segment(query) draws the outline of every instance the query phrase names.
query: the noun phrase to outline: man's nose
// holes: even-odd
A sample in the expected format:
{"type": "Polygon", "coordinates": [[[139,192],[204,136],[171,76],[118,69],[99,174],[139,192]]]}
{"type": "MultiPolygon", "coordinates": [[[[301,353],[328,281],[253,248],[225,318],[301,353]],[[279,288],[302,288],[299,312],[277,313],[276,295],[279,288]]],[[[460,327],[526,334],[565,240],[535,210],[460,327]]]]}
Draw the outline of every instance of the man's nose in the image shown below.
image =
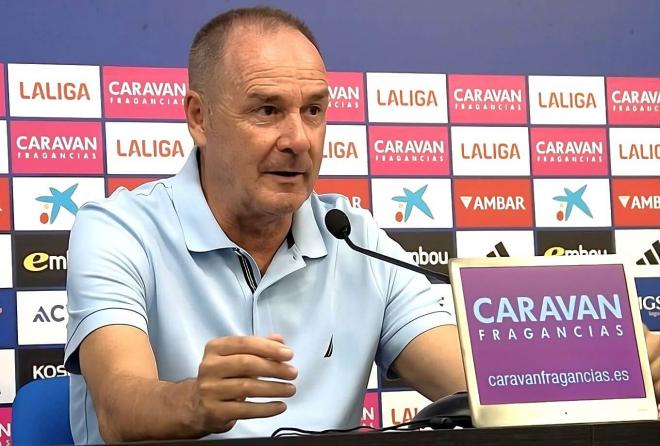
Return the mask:
{"type": "Polygon", "coordinates": [[[311,144],[308,132],[310,131],[306,126],[300,113],[289,113],[286,118],[282,123],[281,134],[277,145],[278,149],[284,151],[288,150],[297,153],[302,153],[310,150],[311,144]]]}

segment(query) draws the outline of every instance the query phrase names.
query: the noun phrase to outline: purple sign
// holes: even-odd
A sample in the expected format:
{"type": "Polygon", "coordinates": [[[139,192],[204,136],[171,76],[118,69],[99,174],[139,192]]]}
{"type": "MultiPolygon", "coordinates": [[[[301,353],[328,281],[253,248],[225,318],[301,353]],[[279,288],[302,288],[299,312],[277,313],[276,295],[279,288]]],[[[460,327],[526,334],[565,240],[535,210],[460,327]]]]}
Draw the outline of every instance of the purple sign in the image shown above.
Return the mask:
{"type": "Polygon", "coordinates": [[[462,268],[461,275],[479,395],[481,404],[497,404],[630,398],[644,398],[645,394],[624,273],[622,265],[601,265],[462,268]]]}

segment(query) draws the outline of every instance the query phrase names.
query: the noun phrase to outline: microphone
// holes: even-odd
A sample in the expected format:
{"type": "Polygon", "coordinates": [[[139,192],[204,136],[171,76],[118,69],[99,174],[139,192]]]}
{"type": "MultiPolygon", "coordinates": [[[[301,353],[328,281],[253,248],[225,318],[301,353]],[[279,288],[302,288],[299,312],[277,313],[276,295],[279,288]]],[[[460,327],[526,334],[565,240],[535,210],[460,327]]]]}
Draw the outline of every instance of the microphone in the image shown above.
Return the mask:
{"type": "Polygon", "coordinates": [[[348,236],[350,235],[351,229],[350,221],[345,213],[338,209],[332,209],[325,214],[325,225],[329,232],[336,238],[341,240],[345,240],[349,247],[356,251],[366,255],[409,270],[423,274],[428,278],[432,278],[447,284],[450,283],[449,277],[445,274],[433,271],[405,262],[399,260],[355,245],[348,236]]]}

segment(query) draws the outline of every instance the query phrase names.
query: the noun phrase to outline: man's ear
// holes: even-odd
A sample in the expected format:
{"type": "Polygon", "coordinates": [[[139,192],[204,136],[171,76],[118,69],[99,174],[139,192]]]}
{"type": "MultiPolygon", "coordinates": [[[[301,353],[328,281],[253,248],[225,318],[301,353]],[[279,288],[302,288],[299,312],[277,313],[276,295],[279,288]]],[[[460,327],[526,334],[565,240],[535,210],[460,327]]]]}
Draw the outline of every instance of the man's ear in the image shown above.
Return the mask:
{"type": "Polygon", "coordinates": [[[195,145],[202,148],[206,146],[207,138],[206,131],[208,127],[207,117],[204,112],[205,110],[205,105],[202,96],[197,92],[193,90],[188,90],[184,104],[187,123],[189,131],[194,141],[195,145]]]}

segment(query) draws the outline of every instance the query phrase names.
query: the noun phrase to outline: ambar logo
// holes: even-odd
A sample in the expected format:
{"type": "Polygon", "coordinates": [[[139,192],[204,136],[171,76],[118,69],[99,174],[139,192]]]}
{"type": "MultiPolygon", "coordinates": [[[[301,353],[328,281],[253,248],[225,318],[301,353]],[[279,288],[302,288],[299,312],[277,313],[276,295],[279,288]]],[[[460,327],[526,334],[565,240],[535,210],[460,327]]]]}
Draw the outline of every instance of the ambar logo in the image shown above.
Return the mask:
{"type": "Polygon", "coordinates": [[[559,128],[531,127],[532,171],[534,175],[556,176],[577,175],[594,176],[608,174],[608,153],[606,131],[602,128],[559,128]]]}
{"type": "Polygon", "coordinates": [[[58,233],[47,233],[33,232],[27,233],[19,232],[14,234],[14,249],[16,261],[16,287],[27,289],[32,288],[55,287],[62,287],[66,286],[67,253],[69,237],[68,232],[58,233]]]}
{"type": "Polygon", "coordinates": [[[99,67],[95,66],[20,64],[8,64],[10,109],[12,116],[65,117],[97,118],[101,117],[99,74],[99,67]]]}
{"type": "Polygon", "coordinates": [[[369,116],[369,121],[374,122],[447,123],[446,78],[444,74],[385,73],[384,73],[367,73],[369,116]]]}
{"type": "Polygon", "coordinates": [[[364,122],[365,118],[364,95],[364,79],[362,73],[352,72],[327,72],[327,78],[330,97],[328,102],[327,119],[330,122],[364,122]]]}
{"type": "Polygon", "coordinates": [[[334,179],[322,178],[317,180],[314,189],[318,194],[334,193],[343,195],[347,197],[353,207],[368,209],[370,208],[369,179],[334,179]]]}
{"type": "Polygon", "coordinates": [[[524,76],[495,76],[473,75],[448,75],[449,93],[449,107],[450,121],[454,123],[498,123],[523,124],[527,122],[527,100],[524,76]]]}
{"type": "Polygon", "coordinates": [[[531,182],[526,179],[520,179],[502,180],[498,179],[490,180],[486,183],[482,180],[455,179],[454,184],[454,203],[457,227],[532,227],[531,182]]]}
{"type": "Polygon", "coordinates": [[[394,176],[401,175],[410,176],[449,175],[449,148],[447,128],[431,126],[421,127],[405,126],[369,126],[369,156],[372,175],[387,175],[394,176]]]}
{"type": "Polygon", "coordinates": [[[113,67],[103,67],[104,112],[106,117],[114,118],[185,119],[184,108],[184,101],[187,90],[187,70],[183,68],[114,67],[113,67]]]}
{"type": "Polygon", "coordinates": [[[660,78],[644,78],[608,77],[606,80],[607,86],[608,108],[608,117],[610,124],[641,125],[647,125],[660,126],[660,78]]]}
{"type": "Polygon", "coordinates": [[[84,174],[93,173],[103,173],[103,146],[100,122],[60,122],[38,121],[11,121],[11,147],[12,169],[15,173],[80,173],[84,174]]]}
{"type": "Polygon", "coordinates": [[[620,179],[616,178],[612,180],[612,190],[614,213],[614,225],[618,227],[648,227],[655,228],[660,227],[660,178],[639,179],[620,179]]]}

